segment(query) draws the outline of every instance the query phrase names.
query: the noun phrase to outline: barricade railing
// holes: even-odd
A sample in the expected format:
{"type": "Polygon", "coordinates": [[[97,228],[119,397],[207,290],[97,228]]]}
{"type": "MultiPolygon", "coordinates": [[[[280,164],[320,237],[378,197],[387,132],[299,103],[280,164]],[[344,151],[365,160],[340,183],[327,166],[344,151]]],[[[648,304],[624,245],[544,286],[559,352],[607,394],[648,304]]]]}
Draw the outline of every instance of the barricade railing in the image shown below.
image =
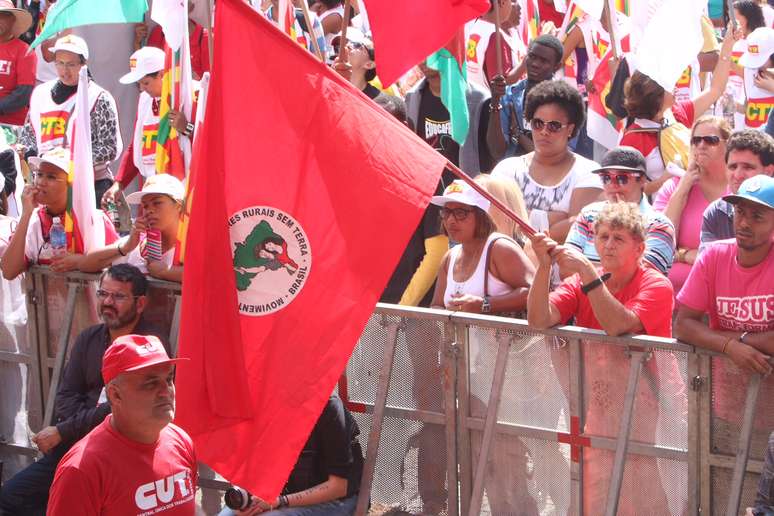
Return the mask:
{"type": "MultiPolygon", "coordinates": [[[[385,512],[398,506],[409,512],[460,514],[505,514],[514,509],[518,514],[627,514],[644,501],[654,510],[674,514],[737,514],[752,503],[770,425],[772,379],[742,374],[725,357],[672,340],[645,336],[609,337],[601,332],[574,327],[537,331],[522,320],[379,304],[366,326],[339,385],[339,394],[358,419],[366,457],[357,514],[385,512]]],[[[54,397],[73,337],[97,320],[92,292],[98,276],[77,273],[64,276],[38,267],[26,277],[27,306],[26,345],[0,345],[0,362],[27,367],[25,407],[30,432],[51,423],[54,397]]],[[[150,318],[165,327],[176,349],[180,311],[180,284],[152,280],[150,318]]],[[[0,458],[10,455],[33,457],[37,452],[28,442],[4,435],[0,427],[0,458]]],[[[202,477],[202,486],[213,498],[227,483],[202,477]]],[[[6,465],[6,478],[15,471],[6,465]]]]}

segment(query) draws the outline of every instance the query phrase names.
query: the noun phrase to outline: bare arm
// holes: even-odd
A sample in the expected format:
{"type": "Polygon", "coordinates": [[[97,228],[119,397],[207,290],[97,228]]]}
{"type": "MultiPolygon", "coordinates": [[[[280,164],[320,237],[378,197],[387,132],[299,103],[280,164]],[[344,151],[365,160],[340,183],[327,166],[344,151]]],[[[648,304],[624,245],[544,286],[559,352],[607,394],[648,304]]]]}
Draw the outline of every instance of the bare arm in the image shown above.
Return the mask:
{"type": "Polygon", "coordinates": [[[527,307],[529,324],[539,329],[546,329],[559,323],[561,316],[559,312],[549,301],[550,282],[552,259],[550,255],[558,244],[543,234],[536,234],[531,240],[533,250],[538,262],[538,266],[528,294],[527,307]]]}
{"type": "Polygon", "coordinates": [[[326,481],[303,491],[287,495],[289,506],[306,506],[318,504],[335,500],[346,496],[348,483],[347,479],[333,475],[329,475],[326,481]]]}
{"type": "Polygon", "coordinates": [[[0,267],[3,277],[8,280],[14,279],[27,269],[27,264],[25,256],[26,238],[30,222],[36,203],[34,200],[37,190],[33,185],[28,185],[24,187],[22,195],[22,213],[15,231],[9,244],[0,261],[0,267]]]}
{"type": "MultiPolygon", "coordinates": [[[[552,221],[549,227],[550,237],[560,243],[564,242],[571,226],[574,222],[576,217],[582,208],[600,199],[602,195],[602,190],[598,188],[591,188],[586,187],[582,188],[577,188],[573,191],[568,215],[560,217],[552,221]]],[[[549,212],[549,220],[552,219],[551,213],[562,213],[560,212],[549,212]]]]}
{"type": "MultiPolygon", "coordinates": [[[[731,68],[731,55],[733,46],[736,41],[736,37],[733,31],[729,31],[723,42],[720,52],[719,60],[715,58],[717,64],[714,68],[711,84],[709,89],[692,99],[694,106],[694,112],[698,114],[706,112],[711,106],[725,91],[731,68]]],[[[717,53],[708,53],[713,56],[717,56],[717,53]]]]}
{"type": "Polygon", "coordinates": [[[431,308],[445,309],[444,300],[444,296],[446,288],[448,269],[450,258],[450,251],[447,251],[443,259],[440,267],[438,273],[433,296],[431,303],[431,308]]]}
{"type": "MultiPolygon", "coordinates": [[[[493,110],[490,114],[487,126],[486,141],[491,155],[495,162],[499,161],[505,153],[507,146],[506,138],[503,132],[501,122],[501,110],[493,110]]],[[[506,94],[506,84],[505,79],[499,75],[494,77],[490,84],[490,89],[492,94],[490,106],[500,106],[502,97],[506,94]]]]}
{"type": "MultiPolygon", "coordinates": [[[[637,314],[625,306],[613,296],[603,283],[586,294],[596,318],[602,328],[608,335],[617,336],[629,333],[637,333],[643,331],[643,325],[637,314]]],[[[599,278],[596,268],[588,259],[575,249],[563,247],[557,252],[557,261],[561,269],[579,273],[582,285],[587,285],[599,278]]]]}
{"type": "MultiPolygon", "coordinates": [[[[770,357],[762,353],[752,345],[744,344],[737,339],[742,335],[736,332],[723,332],[710,329],[703,321],[703,312],[681,305],[678,310],[674,325],[674,333],[677,338],[693,345],[721,353],[725,352],[737,366],[750,372],[765,374],[771,372],[771,366],[768,362],[770,357]]],[[[767,337],[771,339],[770,331],[767,337]]]]}
{"type": "Polygon", "coordinates": [[[561,62],[563,65],[567,60],[578,47],[583,48],[585,45],[583,39],[583,35],[580,27],[576,25],[566,37],[563,43],[563,54],[561,62]]]}

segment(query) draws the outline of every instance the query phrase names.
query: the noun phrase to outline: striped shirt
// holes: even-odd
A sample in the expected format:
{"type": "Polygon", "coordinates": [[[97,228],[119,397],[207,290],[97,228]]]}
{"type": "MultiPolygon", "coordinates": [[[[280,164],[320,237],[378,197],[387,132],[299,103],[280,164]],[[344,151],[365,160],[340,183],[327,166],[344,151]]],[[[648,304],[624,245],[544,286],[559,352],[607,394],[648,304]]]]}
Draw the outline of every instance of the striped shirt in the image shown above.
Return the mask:
{"type": "MultiPolygon", "coordinates": [[[[644,257],[654,268],[664,274],[668,274],[673,262],[675,233],[673,224],[665,215],[654,210],[643,195],[639,208],[647,224],[646,245],[644,257]]],[[[594,227],[598,214],[606,206],[607,200],[590,204],[581,211],[570,229],[564,244],[574,247],[584,254],[589,260],[596,263],[600,261],[594,245],[594,227]]]]}

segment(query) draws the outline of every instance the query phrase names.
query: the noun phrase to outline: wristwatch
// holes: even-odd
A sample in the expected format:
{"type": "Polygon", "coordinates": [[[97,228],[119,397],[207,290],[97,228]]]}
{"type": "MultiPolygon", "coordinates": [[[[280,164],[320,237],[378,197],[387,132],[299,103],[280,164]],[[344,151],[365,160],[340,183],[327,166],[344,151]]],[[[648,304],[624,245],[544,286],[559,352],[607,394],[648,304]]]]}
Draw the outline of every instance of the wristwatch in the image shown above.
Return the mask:
{"type": "Polygon", "coordinates": [[[746,331],[742,333],[738,340],[743,343],[746,344],[745,340],[749,333],[750,332],[746,331]]]}
{"type": "Polygon", "coordinates": [[[489,313],[491,312],[491,308],[490,299],[488,296],[484,296],[482,301],[481,312],[482,313],[489,313]]]}
{"type": "Polygon", "coordinates": [[[587,284],[581,286],[581,291],[583,294],[587,294],[594,289],[600,286],[605,282],[611,277],[611,273],[608,272],[587,284]]]}

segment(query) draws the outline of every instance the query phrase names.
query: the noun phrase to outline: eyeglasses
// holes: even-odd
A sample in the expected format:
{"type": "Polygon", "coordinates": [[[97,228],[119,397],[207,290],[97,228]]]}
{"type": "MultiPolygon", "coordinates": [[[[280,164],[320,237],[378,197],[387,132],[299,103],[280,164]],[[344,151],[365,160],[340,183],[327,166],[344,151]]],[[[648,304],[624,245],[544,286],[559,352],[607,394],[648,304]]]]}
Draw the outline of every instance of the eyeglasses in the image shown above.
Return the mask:
{"type": "Polygon", "coordinates": [[[63,182],[67,179],[58,176],[56,173],[46,172],[42,172],[38,171],[36,172],[32,172],[31,176],[32,182],[63,182]]]}
{"type": "Polygon", "coordinates": [[[553,120],[551,121],[545,121],[541,119],[537,118],[532,118],[530,125],[533,131],[542,131],[546,126],[549,133],[557,133],[570,124],[562,124],[561,122],[553,120]]]}
{"type": "Polygon", "coordinates": [[[117,293],[108,291],[101,289],[96,290],[96,295],[99,300],[103,301],[110,297],[117,303],[121,303],[125,302],[130,299],[139,297],[140,296],[129,295],[121,293],[117,293]]]}
{"type": "Polygon", "coordinates": [[[78,68],[79,69],[82,65],[82,63],[78,62],[69,62],[55,61],[55,67],[58,68],[62,69],[71,70],[78,68]]]}
{"type": "Polygon", "coordinates": [[[450,209],[443,207],[440,210],[440,215],[443,220],[447,219],[450,215],[454,217],[455,221],[459,222],[464,221],[473,210],[473,209],[460,208],[450,209]]]}
{"type": "Polygon", "coordinates": [[[709,135],[707,136],[693,136],[690,141],[691,141],[691,145],[698,146],[702,141],[706,144],[710,146],[715,146],[719,144],[721,140],[719,136],[713,135],[709,135]]]}
{"type": "Polygon", "coordinates": [[[636,183],[641,180],[642,174],[618,174],[602,173],[599,175],[603,185],[608,185],[614,180],[620,186],[624,186],[628,184],[630,178],[634,179],[636,183]]]}

